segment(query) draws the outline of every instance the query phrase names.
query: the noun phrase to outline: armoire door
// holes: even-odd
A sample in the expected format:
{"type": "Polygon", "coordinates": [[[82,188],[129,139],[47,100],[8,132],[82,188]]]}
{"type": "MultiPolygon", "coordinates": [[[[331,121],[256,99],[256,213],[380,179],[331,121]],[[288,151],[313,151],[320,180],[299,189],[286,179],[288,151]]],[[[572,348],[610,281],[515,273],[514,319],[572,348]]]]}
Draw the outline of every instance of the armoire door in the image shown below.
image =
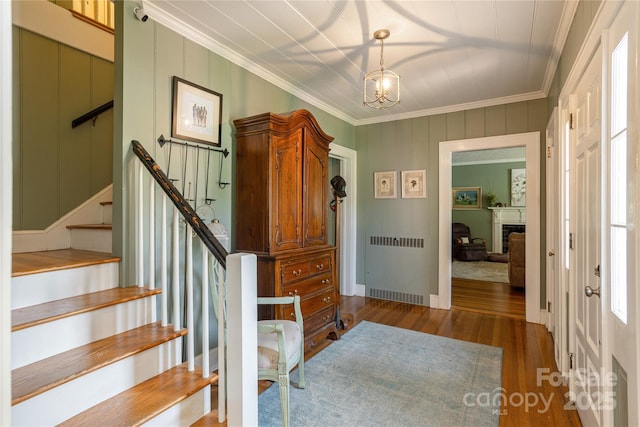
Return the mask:
{"type": "Polygon", "coordinates": [[[272,218],[273,246],[272,251],[290,250],[302,247],[302,168],[303,164],[302,155],[302,129],[298,129],[287,136],[272,136],[276,152],[274,157],[275,161],[273,173],[272,202],[272,218]]]}
{"type": "Polygon", "coordinates": [[[315,141],[307,135],[307,139],[305,142],[305,159],[304,172],[305,176],[304,201],[304,247],[319,245],[325,245],[327,242],[327,209],[328,205],[327,194],[328,192],[326,188],[328,180],[327,174],[328,160],[328,152],[315,143],[315,141]]]}

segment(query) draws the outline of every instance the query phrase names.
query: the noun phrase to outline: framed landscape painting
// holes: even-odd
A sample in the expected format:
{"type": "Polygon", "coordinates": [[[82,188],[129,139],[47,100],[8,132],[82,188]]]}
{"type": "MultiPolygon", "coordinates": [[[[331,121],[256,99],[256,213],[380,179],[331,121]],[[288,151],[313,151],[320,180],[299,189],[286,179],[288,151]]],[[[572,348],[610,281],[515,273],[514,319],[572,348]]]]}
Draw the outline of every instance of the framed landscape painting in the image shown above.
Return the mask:
{"type": "Polygon", "coordinates": [[[454,187],[452,191],[452,205],[453,209],[481,209],[482,197],[482,191],[481,187],[454,187]]]}

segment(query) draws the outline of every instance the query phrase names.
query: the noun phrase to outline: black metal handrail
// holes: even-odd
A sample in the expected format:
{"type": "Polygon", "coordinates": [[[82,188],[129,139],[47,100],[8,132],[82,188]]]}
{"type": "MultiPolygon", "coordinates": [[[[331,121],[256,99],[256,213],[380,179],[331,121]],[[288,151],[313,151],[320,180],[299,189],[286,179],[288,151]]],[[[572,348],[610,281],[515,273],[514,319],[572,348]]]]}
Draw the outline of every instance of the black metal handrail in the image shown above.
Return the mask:
{"type": "Polygon", "coordinates": [[[164,192],[172,201],[184,219],[191,227],[204,243],[209,250],[216,258],[222,267],[226,269],[226,257],[229,255],[227,251],[212,233],[188,202],[176,188],[159,166],[140,143],[135,140],[131,141],[133,151],[160,186],[164,192]]]}
{"type": "Polygon", "coordinates": [[[72,128],[74,128],[82,124],[87,121],[92,119],[96,117],[100,114],[108,110],[113,107],[114,101],[112,100],[102,105],[79,117],[73,120],[71,124],[72,128]]]}

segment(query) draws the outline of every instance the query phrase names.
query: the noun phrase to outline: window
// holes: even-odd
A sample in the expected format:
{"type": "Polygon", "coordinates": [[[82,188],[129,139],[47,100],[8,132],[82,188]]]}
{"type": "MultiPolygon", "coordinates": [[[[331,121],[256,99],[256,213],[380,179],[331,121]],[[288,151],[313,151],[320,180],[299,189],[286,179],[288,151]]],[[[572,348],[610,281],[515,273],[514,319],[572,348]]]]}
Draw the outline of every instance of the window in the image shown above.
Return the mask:
{"type": "Polygon", "coordinates": [[[626,33],[612,52],[611,61],[611,122],[609,167],[610,175],[610,222],[609,226],[610,238],[610,253],[616,255],[611,257],[610,265],[611,269],[611,310],[622,322],[627,323],[627,259],[628,255],[627,246],[627,167],[628,119],[627,115],[628,67],[628,33],[626,33]]]}

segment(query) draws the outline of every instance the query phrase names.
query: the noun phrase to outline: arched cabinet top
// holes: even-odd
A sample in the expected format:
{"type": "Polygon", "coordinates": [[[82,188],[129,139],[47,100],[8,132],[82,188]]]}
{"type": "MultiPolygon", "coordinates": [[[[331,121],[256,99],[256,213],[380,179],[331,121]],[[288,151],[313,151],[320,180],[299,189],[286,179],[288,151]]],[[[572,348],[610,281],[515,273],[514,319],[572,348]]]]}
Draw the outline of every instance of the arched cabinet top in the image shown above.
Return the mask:
{"type": "Polygon", "coordinates": [[[307,109],[300,109],[295,111],[279,114],[270,112],[235,120],[233,122],[236,128],[236,135],[246,135],[258,132],[262,132],[266,131],[288,133],[299,128],[306,128],[315,134],[316,141],[321,142],[328,147],[329,143],[335,138],[327,134],[322,130],[314,116],[307,109]]]}

